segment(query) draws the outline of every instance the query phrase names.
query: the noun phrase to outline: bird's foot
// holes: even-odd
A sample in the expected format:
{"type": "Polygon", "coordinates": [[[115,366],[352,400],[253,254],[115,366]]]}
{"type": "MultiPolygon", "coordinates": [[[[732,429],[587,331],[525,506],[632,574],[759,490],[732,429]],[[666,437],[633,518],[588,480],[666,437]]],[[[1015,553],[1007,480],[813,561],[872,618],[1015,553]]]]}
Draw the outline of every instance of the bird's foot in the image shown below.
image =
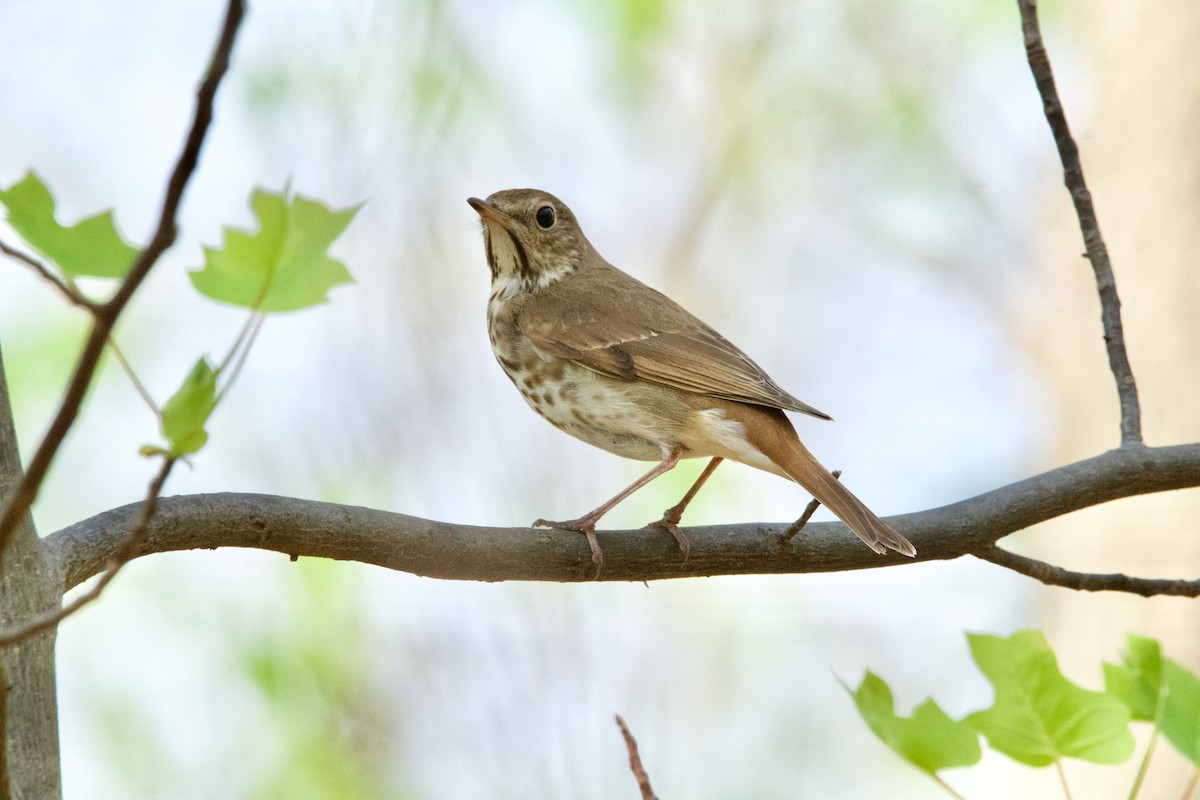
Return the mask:
{"type": "Polygon", "coordinates": [[[674,537],[683,555],[683,562],[686,564],[690,556],[691,540],[678,526],[682,513],[682,509],[674,507],[664,512],[662,519],[649,523],[646,527],[666,530],[674,537]]]}
{"type": "Polygon", "coordinates": [[[598,580],[603,563],[603,555],[594,529],[598,519],[589,515],[577,519],[565,521],[554,521],[539,519],[533,523],[533,527],[546,527],[561,530],[578,532],[585,534],[591,551],[592,561],[596,570],[593,579],[598,580]]]}

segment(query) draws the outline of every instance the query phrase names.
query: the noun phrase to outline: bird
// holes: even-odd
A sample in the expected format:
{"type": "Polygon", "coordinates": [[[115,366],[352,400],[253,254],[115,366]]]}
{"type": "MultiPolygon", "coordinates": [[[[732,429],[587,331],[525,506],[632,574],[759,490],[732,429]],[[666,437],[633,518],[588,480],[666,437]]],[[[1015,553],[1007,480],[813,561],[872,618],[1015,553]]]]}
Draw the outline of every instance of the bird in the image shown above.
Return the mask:
{"type": "Polygon", "coordinates": [[[530,407],[559,430],[618,456],[657,463],[646,474],[594,510],[569,521],[536,520],[534,525],[584,533],[598,577],[604,557],[594,530],[601,517],[632,494],[688,457],[711,459],[683,499],[647,527],[663,528],[674,536],[686,562],[691,540],[678,526],[688,504],[723,460],[735,461],[795,481],[825,505],[875,552],[915,556],[916,548],[847,489],[803,445],[785,410],[827,420],[832,418],[786,392],[737,346],[671,299],[607,262],[585,236],[574,214],[560,199],[544,191],[526,188],[505,190],[466,200],[479,216],[492,284],[487,306],[487,331],[496,360],[530,407]]]}

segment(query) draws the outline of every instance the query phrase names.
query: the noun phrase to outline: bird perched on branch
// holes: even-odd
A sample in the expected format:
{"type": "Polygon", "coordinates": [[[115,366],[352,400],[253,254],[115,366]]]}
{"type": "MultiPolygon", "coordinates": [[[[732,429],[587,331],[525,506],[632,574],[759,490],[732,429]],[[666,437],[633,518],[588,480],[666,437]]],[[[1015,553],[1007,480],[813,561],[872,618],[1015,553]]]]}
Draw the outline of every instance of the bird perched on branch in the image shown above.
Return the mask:
{"type": "Polygon", "coordinates": [[[787,393],[741,350],[669,298],[607,263],[587,240],[571,210],[553,195],[533,189],[513,189],[467,200],[482,219],[485,249],[492,282],[487,312],[489,339],[498,362],[530,406],[557,428],[585,442],[626,458],[658,462],[655,467],[607,502],[579,518],[562,522],[537,520],[538,525],[585,533],[598,571],[604,560],[594,529],[600,518],[624,499],[686,458],[705,457],[712,459],[685,497],[652,525],[670,531],[686,556],[690,541],[678,525],[685,507],[723,459],[729,459],[794,480],[830,509],[873,550],[914,556],[915,547],[862,503],[805,449],[784,410],[826,419],[830,417],[787,393]]]}

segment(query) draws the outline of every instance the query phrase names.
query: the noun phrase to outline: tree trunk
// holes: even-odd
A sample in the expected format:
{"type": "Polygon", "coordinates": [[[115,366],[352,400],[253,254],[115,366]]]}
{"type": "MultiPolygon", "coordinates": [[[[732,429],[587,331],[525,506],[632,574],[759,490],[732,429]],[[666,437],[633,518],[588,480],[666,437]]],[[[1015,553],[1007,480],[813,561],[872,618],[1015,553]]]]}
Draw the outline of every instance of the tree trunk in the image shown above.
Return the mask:
{"type": "MultiPolygon", "coordinates": [[[[55,633],[53,629],[0,652],[3,682],[0,687],[6,734],[0,771],[0,798],[19,800],[61,799],[61,769],[59,760],[55,668],[55,633]]],[[[26,518],[17,530],[3,562],[4,566],[0,579],[0,626],[8,628],[61,603],[62,572],[37,535],[31,517],[26,518]]],[[[2,359],[0,354],[0,498],[8,499],[23,475],[2,359]]]]}

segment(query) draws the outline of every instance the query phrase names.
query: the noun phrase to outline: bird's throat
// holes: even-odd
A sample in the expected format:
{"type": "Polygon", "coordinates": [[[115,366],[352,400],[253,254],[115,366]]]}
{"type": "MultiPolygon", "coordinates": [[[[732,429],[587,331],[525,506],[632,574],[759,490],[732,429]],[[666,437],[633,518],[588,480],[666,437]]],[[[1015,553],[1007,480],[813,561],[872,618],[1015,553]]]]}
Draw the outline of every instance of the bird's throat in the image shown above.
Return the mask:
{"type": "Polygon", "coordinates": [[[491,274],[493,297],[509,298],[521,293],[535,292],[556,282],[573,270],[574,266],[569,259],[548,259],[544,253],[540,253],[523,242],[516,234],[500,225],[486,223],[484,233],[486,255],[491,274]]]}

